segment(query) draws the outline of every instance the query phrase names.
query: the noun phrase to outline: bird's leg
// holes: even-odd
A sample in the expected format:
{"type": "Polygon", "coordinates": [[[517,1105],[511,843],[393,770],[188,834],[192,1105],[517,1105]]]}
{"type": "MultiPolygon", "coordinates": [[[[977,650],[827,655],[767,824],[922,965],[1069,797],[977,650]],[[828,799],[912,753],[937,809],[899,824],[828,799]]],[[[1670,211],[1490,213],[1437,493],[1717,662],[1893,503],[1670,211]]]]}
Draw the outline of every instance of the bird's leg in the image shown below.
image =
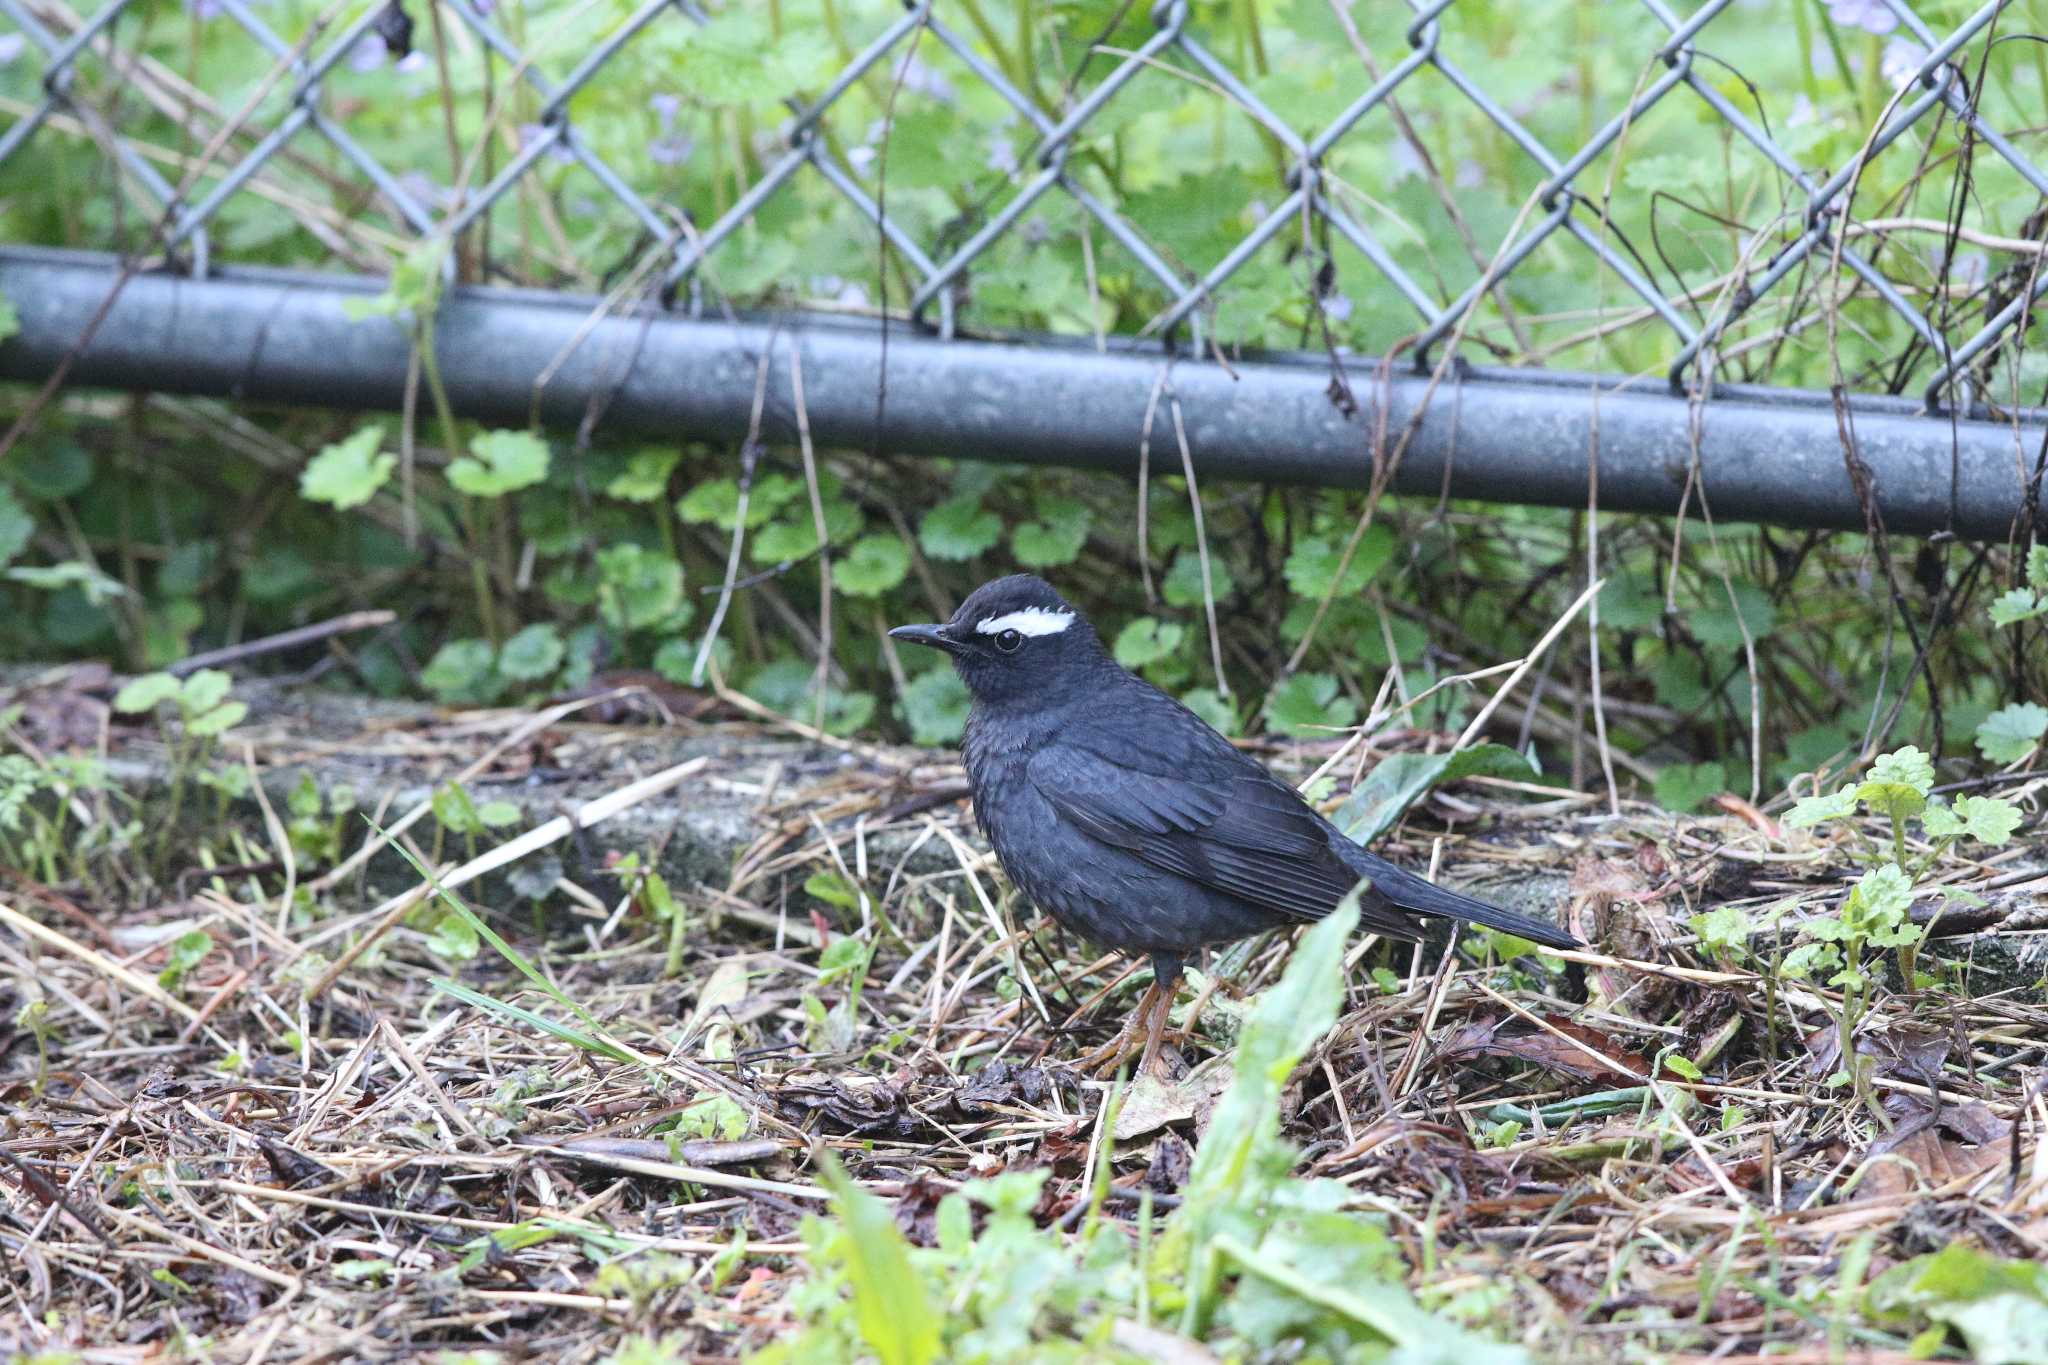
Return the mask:
{"type": "Polygon", "coordinates": [[[1096,1076],[1112,1074],[1136,1049],[1141,1031],[1152,1010],[1154,1000],[1159,988],[1156,979],[1144,994],[1135,1010],[1129,1015],[1115,1037],[1109,1042],[1077,1059],[1074,1065],[1077,1070],[1096,1076]]]}
{"type": "Polygon", "coordinates": [[[1151,1011],[1146,1030],[1146,1046],[1140,1066],[1140,1073],[1149,1073],[1162,1080],[1168,1079],[1160,1065],[1160,1051],[1163,1037],[1179,982],[1182,966],[1179,959],[1156,953],[1153,958],[1155,1000],[1146,1001],[1151,1011]]]}
{"type": "Polygon", "coordinates": [[[1077,1061],[1076,1068],[1097,1076],[1112,1075],[1136,1049],[1141,1033],[1145,1040],[1140,1069],[1165,1080],[1159,1065],[1160,1049],[1182,970],[1180,958],[1154,953],[1152,960],[1154,980],[1114,1040],[1077,1061]]]}

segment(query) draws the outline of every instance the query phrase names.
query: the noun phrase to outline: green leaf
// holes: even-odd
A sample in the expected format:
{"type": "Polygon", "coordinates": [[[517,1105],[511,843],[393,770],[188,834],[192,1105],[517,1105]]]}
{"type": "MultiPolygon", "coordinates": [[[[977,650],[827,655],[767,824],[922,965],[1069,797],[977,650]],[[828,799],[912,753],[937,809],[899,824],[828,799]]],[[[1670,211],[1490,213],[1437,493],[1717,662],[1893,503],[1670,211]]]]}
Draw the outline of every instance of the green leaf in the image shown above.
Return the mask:
{"type": "Polygon", "coordinates": [[[1042,497],[1037,502],[1037,519],[1020,524],[1012,534],[1012,548],[1018,562],[1027,568],[1040,569],[1062,566],[1074,562],[1085,544],[1093,513],[1084,502],[1068,497],[1042,497]]]}
{"type": "Polygon", "coordinates": [[[565,644],[558,629],[550,623],[535,623],[522,629],[505,642],[497,661],[498,669],[508,678],[522,682],[534,682],[550,676],[560,664],[565,654],[565,644]]]}
{"type": "Polygon", "coordinates": [[[524,814],[518,805],[510,801],[499,799],[482,803],[476,807],[475,813],[478,824],[486,828],[503,828],[522,822],[524,814]]]}
{"type": "MultiPolygon", "coordinates": [[[[812,874],[804,883],[804,893],[829,904],[849,909],[856,909],[860,902],[860,889],[835,869],[812,874]]],[[[843,938],[835,941],[834,947],[841,942],[858,942],[843,938]]]]}
{"type": "Polygon", "coordinates": [[[1141,617],[1131,621],[1119,632],[1114,645],[1114,654],[1118,662],[1128,669],[1140,669],[1175,653],[1180,647],[1186,635],[1185,627],[1177,623],[1163,622],[1151,617],[1141,617]]]}
{"type": "Polygon", "coordinates": [[[1746,624],[1751,640],[1762,640],[1771,633],[1775,620],[1775,611],[1767,593],[1757,585],[1744,580],[1732,581],[1735,606],[1728,607],[1727,593],[1716,584],[1707,589],[1710,606],[1703,606],[1688,615],[1688,624],[1703,646],[1725,652],[1739,650],[1743,643],[1743,629],[1746,624]]]}
{"type": "Polygon", "coordinates": [[[1686,1080],[1697,1082],[1703,1079],[1704,1073],[1698,1065],[1683,1055],[1675,1052],[1669,1052],[1662,1058],[1664,1066],[1686,1080]]]}
{"type": "Polygon", "coordinates": [[[1971,1359],[1982,1365],[2035,1365],[2048,1358],[2048,1267],[2037,1261],[1999,1259],[1966,1241],[1954,1240],[1936,1252],[1898,1264],[1874,1278],[1865,1293],[1865,1302],[1879,1321],[1890,1327],[1924,1319],[1950,1327],[1967,1343],[1971,1359]]]}
{"type": "Polygon", "coordinates": [[[464,787],[457,783],[450,783],[434,790],[431,799],[431,808],[436,821],[445,829],[455,834],[475,835],[483,832],[483,826],[473,799],[464,787]]]}
{"type": "Polygon", "coordinates": [[[0,295],[0,341],[4,341],[18,334],[20,330],[18,313],[13,303],[5,295],[0,295]]]}
{"type": "MultiPolygon", "coordinates": [[[[801,561],[819,550],[816,521],[806,504],[791,509],[784,520],[765,526],[754,539],[750,552],[756,563],[766,564],[801,561]]],[[[829,498],[822,503],[827,541],[836,546],[843,545],[858,535],[865,521],[859,507],[848,501],[829,498]]]]}
{"type": "Polygon", "coordinates": [[[240,701],[230,701],[196,715],[188,715],[185,722],[186,731],[193,736],[216,737],[241,722],[247,715],[248,705],[240,701]]]}
{"type": "Polygon", "coordinates": [[[443,911],[436,919],[426,936],[428,950],[438,957],[451,961],[467,961],[477,956],[481,942],[474,930],[462,917],[443,911]]]}
{"type": "Polygon", "coordinates": [[[118,712],[131,714],[151,711],[164,702],[178,697],[180,690],[179,680],[167,673],[151,673],[131,680],[120,689],[113,701],[113,708],[118,712]]]}
{"type": "Polygon", "coordinates": [[[1236,708],[1214,688],[1205,687],[1192,689],[1181,694],[1180,702],[1224,735],[1233,735],[1239,732],[1240,723],[1236,708]]]}
{"type": "Polygon", "coordinates": [[[1846,784],[1831,795],[1802,797],[1782,819],[1784,826],[1795,828],[1811,827],[1827,820],[1849,818],[1855,815],[1857,807],[1857,787],[1846,784]]]}
{"type": "Polygon", "coordinates": [[[231,676],[221,670],[201,669],[185,678],[180,688],[178,698],[181,709],[189,715],[210,710],[225,700],[231,690],[232,682],[231,676]]]}
{"type": "Polygon", "coordinates": [[[1286,679],[1268,695],[1264,712],[1270,727],[1280,733],[1292,736],[1327,738],[1330,730],[1351,725],[1356,720],[1356,705],[1349,697],[1340,695],[1339,681],[1335,676],[1321,673],[1298,673],[1286,679]]]}
{"type": "Polygon", "coordinates": [[[624,501],[636,503],[651,503],[666,493],[671,475],[680,461],[680,451],[670,448],[646,448],[633,452],[626,469],[611,480],[604,489],[607,496],[624,501]]]}
{"type": "Polygon", "coordinates": [[[1382,525],[1374,525],[1362,537],[1340,582],[1336,577],[1343,543],[1312,537],[1301,540],[1287,559],[1284,571],[1291,593],[1317,602],[1327,595],[1346,597],[1362,592],[1393,554],[1398,542],[1393,533],[1382,525]]]}
{"type": "Polygon", "coordinates": [[[496,430],[482,433],[470,442],[468,454],[453,461],[447,471],[448,482],[460,492],[477,497],[495,497],[537,484],[547,477],[550,457],[546,441],[528,430],[496,430]]]}
{"type": "Polygon", "coordinates": [[[1923,798],[1930,793],[1934,779],[1934,770],[1929,756],[1915,746],[1906,746],[1881,756],[1873,763],[1867,778],[1872,782],[1908,786],[1923,798]]]}
{"type": "Polygon", "coordinates": [[[1482,743],[1464,749],[1437,754],[1394,754],[1378,763],[1340,807],[1334,822],[1347,836],[1361,843],[1372,843],[1393,826],[1414,803],[1435,786],[1478,775],[1522,779],[1538,775],[1535,765],[1526,757],[1504,744],[1482,743]]]}
{"type": "Polygon", "coordinates": [[[1699,937],[1701,945],[1712,955],[1725,958],[1738,958],[1747,953],[1748,943],[1757,926],[1750,916],[1736,906],[1722,905],[1709,912],[1690,917],[1689,923],[1699,937]]]}
{"type": "Polygon", "coordinates": [[[1926,799],[1922,792],[1909,785],[1897,782],[1865,781],[1856,788],[1857,799],[1870,806],[1873,811],[1892,819],[1904,820],[1916,817],[1925,809],[1926,799]]]}
{"type": "Polygon", "coordinates": [[[2023,815],[2017,805],[1999,798],[1972,796],[1961,796],[1954,802],[1953,813],[1960,825],[1960,834],[1986,844],[1996,846],[2006,844],[2020,824],[2023,815]]]}
{"type": "Polygon", "coordinates": [[[861,537],[849,547],[844,557],[836,560],[833,567],[833,583],[842,591],[855,596],[874,598],[892,589],[904,580],[910,568],[911,558],[908,546],[894,534],[875,534],[861,537]]]}
{"type": "Polygon", "coordinates": [[[94,475],[94,462],[89,450],[69,439],[44,437],[27,442],[24,448],[13,455],[9,472],[20,488],[39,501],[55,501],[82,493],[91,483],[94,475]]]}
{"type": "Polygon", "coordinates": [[[388,480],[397,464],[397,455],[379,453],[384,437],[384,426],[372,423],[340,442],[325,446],[308,464],[300,479],[301,496],[345,511],[368,502],[388,480]]]}
{"type": "Polygon", "coordinates": [[[1667,764],[1658,771],[1653,786],[1653,796],[1659,806],[1674,812],[1692,811],[1713,796],[1728,790],[1728,776],[1725,766],[1717,761],[1694,764],[1667,764]]]}
{"type": "MultiPolygon", "coordinates": [[[[1160,585],[1161,594],[1168,605],[1184,609],[1200,607],[1204,604],[1203,584],[1199,554],[1193,547],[1178,553],[1160,585]]],[[[1234,580],[1227,565],[1212,547],[1210,559],[1210,575],[1214,595],[1219,603],[1230,596],[1234,589],[1234,580]]]]}
{"type": "Polygon", "coordinates": [[[833,1236],[833,1251],[844,1265],[852,1288],[854,1313],[860,1334],[884,1365],[928,1365],[940,1357],[941,1321],[910,1259],[909,1248],[889,1208],[850,1179],[830,1150],[819,1150],[819,1177],[831,1194],[839,1220],[833,1236]]]}
{"type": "Polygon", "coordinates": [[[684,570],[680,562],[666,554],[629,542],[606,547],[598,552],[597,563],[603,586],[599,596],[601,616],[614,628],[631,631],[665,625],[683,605],[684,570]]]}
{"type": "Polygon", "coordinates": [[[483,703],[498,695],[499,683],[495,670],[495,651],[487,639],[467,638],[447,642],[438,649],[421,674],[421,683],[439,700],[446,704],[483,703]]]}
{"type": "Polygon", "coordinates": [[[35,527],[34,521],[9,488],[0,485],[0,566],[4,566],[21,553],[30,543],[35,527]]]}
{"type": "Polygon", "coordinates": [[[2031,619],[2048,609],[2048,593],[2038,600],[2034,593],[2025,588],[2014,588],[2001,595],[1992,602],[1990,609],[1991,620],[1995,627],[2006,627],[2031,619]]]}
{"type": "Polygon", "coordinates": [[[1986,717],[1977,727],[1975,742],[1987,759],[1995,763],[2008,764],[2024,760],[2048,734],[2048,708],[2032,701],[2007,705],[1986,717]]]}
{"type": "Polygon", "coordinates": [[[215,947],[214,939],[204,929],[195,929],[185,932],[172,942],[166,965],[158,975],[159,984],[171,991],[177,990],[187,974],[203,963],[215,947]]]}
{"type": "Polygon", "coordinates": [[[913,678],[899,696],[899,711],[910,728],[915,744],[931,746],[956,743],[963,734],[971,702],[967,689],[951,666],[942,664],[913,678]]]}
{"type": "Polygon", "coordinates": [[[2026,558],[2026,576],[2028,584],[2044,598],[2048,598],[2048,540],[2037,539],[2026,558]]]}
{"type": "Polygon", "coordinates": [[[936,560],[963,561],[985,552],[1001,540],[1002,528],[1000,517],[982,508],[977,497],[963,496],[941,502],[924,515],[919,525],[919,542],[926,554],[936,560]]]}

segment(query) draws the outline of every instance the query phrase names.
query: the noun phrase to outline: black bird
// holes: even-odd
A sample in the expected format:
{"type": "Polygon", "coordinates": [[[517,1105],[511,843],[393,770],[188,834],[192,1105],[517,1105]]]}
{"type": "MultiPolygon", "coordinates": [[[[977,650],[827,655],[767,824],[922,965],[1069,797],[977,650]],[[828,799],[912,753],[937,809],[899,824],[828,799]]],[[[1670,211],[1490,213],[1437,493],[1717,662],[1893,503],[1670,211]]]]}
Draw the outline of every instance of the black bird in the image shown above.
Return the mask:
{"type": "Polygon", "coordinates": [[[1389,863],[1344,836],[1299,795],[1182,704],[1118,665],[1087,620],[1037,576],[1015,575],[987,583],[968,597],[947,624],[897,626],[890,636],[948,653],[973,697],[963,748],[975,814],[1007,875],[1032,903],[1072,930],[1109,948],[1152,956],[1154,983],[1102,1061],[1112,1068],[1129,1055],[1141,1028],[1146,1041],[1144,1066],[1153,1067],[1184,960],[1202,947],[1325,916],[1362,880],[1361,923],[1397,940],[1420,937],[1411,913],[1485,924],[1555,948],[1583,946],[1558,928],[1446,890],[1389,863]]]}

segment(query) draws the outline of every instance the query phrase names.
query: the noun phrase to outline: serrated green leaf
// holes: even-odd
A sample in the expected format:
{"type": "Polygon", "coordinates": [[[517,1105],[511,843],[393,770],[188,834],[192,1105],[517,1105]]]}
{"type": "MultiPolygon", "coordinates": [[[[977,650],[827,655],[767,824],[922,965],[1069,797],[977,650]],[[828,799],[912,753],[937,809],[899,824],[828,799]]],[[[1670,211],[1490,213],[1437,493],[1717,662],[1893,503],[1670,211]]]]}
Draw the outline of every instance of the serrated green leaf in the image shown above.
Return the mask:
{"type": "Polygon", "coordinates": [[[486,702],[497,695],[499,684],[494,665],[496,652],[487,639],[470,638],[450,641],[440,647],[421,673],[421,683],[440,701],[451,704],[486,702]]]}
{"type": "Polygon", "coordinates": [[[597,553],[597,564],[602,585],[599,594],[600,615],[614,628],[629,631],[669,625],[683,603],[684,570],[681,564],[668,554],[629,542],[605,547],[597,553]]]}
{"type": "Polygon", "coordinates": [[[1398,541],[1392,532],[1382,525],[1374,525],[1362,537],[1340,581],[1336,577],[1343,541],[1312,537],[1301,540],[1287,558],[1284,571],[1291,593],[1317,602],[1327,595],[1346,597],[1362,592],[1392,556],[1398,541]]]}
{"type": "Polygon", "coordinates": [[[1927,754],[1913,746],[1905,746],[1881,756],[1873,763],[1868,775],[1870,781],[1878,783],[1895,783],[1909,787],[1924,798],[1931,790],[1935,775],[1931,760],[1927,754]]]}
{"type": "Polygon", "coordinates": [[[2048,593],[2037,599],[2035,593],[2026,588],[2014,588],[1995,598],[1990,607],[1990,616],[1994,627],[2007,627],[2033,618],[2048,608],[2048,593]]]}
{"type": "Polygon", "coordinates": [[[1963,834],[1984,844],[1996,846],[2006,844],[2021,822],[2023,814],[2016,805],[1999,797],[1961,796],[1954,802],[1953,811],[1961,825],[1963,834]]]}
{"type": "MultiPolygon", "coordinates": [[[[1203,606],[1204,598],[1200,558],[1195,548],[1187,548],[1178,553],[1160,585],[1161,595],[1170,606],[1188,609],[1203,606]]],[[[1228,565],[1212,548],[1210,563],[1211,582],[1214,594],[1219,603],[1230,596],[1234,589],[1234,580],[1228,565]]]]}
{"type": "Polygon", "coordinates": [[[940,503],[925,514],[919,525],[919,543],[929,557],[949,561],[963,561],[985,552],[1001,540],[1002,522],[993,512],[982,509],[978,497],[960,496],[940,503]]]}
{"type": "Polygon", "coordinates": [[[461,492],[474,497],[495,497],[540,483],[547,475],[550,459],[548,444],[538,435],[525,430],[496,430],[483,433],[469,443],[468,454],[453,461],[447,471],[448,482],[461,492]]]}
{"type": "Polygon", "coordinates": [[[1710,761],[1696,764],[1668,764],[1660,768],[1653,783],[1653,796],[1659,806],[1674,812],[1690,812],[1710,798],[1728,790],[1729,785],[1726,767],[1722,763],[1710,761]]]}
{"type": "Polygon", "coordinates": [[[1995,763],[2008,764],[2025,759],[2048,735],[2048,708],[2036,703],[2024,702],[2006,706],[1986,717],[1977,727],[1975,742],[1985,757],[1995,763]]]}
{"type": "Polygon", "coordinates": [[[382,424],[370,424],[340,442],[325,446],[308,464],[301,477],[300,490],[304,498],[346,510],[367,503],[388,480],[397,464],[397,455],[379,453],[385,435],[382,424]]]}
{"type": "Polygon", "coordinates": [[[894,588],[907,576],[911,562],[910,550],[894,533],[864,535],[851,545],[844,556],[836,560],[833,567],[833,582],[840,590],[858,597],[877,597],[894,588]]]}
{"type": "Polygon", "coordinates": [[[1128,669],[1141,669],[1171,655],[1179,649],[1186,635],[1185,627],[1175,622],[1162,622],[1152,617],[1141,617],[1128,622],[1118,634],[1113,649],[1117,661],[1128,669]]]}
{"type": "Polygon", "coordinates": [[[1085,503],[1067,497],[1044,497],[1037,502],[1037,519],[1020,524],[1012,534],[1012,549],[1019,563],[1027,568],[1042,569],[1066,565],[1078,558],[1092,520],[1092,513],[1085,503]]]}
{"type": "Polygon", "coordinates": [[[914,742],[920,745],[940,745],[956,743],[963,735],[971,700],[966,688],[950,665],[941,665],[912,679],[899,696],[899,711],[911,730],[914,742]]]}
{"type": "Polygon", "coordinates": [[[2048,598],[2048,540],[2037,540],[2029,551],[2026,562],[2026,576],[2028,584],[2044,598],[2048,598]]]}
{"type": "Polygon", "coordinates": [[[1903,783],[1871,780],[1861,783],[1856,789],[1856,798],[1870,807],[1876,813],[1897,820],[1907,820],[1919,816],[1926,806],[1926,798],[1920,790],[1903,783]]]}
{"type": "Polygon", "coordinates": [[[522,629],[505,642],[498,657],[498,667],[505,676],[516,681],[533,682],[550,676],[560,664],[565,653],[565,644],[557,627],[548,623],[535,623],[522,629]]]}
{"type": "Polygon", "coordinates": [[[1269,725],[1279,733],[1302,737],[1326,737],[1331,729],[1349,726],[1356,721],[1356,706],[1350,697],[1340,694],[1339,680],[1333,675],[1320,673],[1298,673],[1286,679],[1268,694],[1264,713],[1269,725]]]}
{"type": "Polygon", "coordinates": [[[1782,819],[1784,826],[1795,828],[1809,827],[1827,820],[1847,818],[1855,815],[1858,801],[1856,786],[1845,785],[1831,795],[1802,797],[1782,819]]]}
{"type": "Polygon", "coordinates": [[[674,449],[648,448],[634,452],[625,469],[607,484],[604,491],[608,497],[635,503],[651,503],[666,492],[670,478],[680,461],[680,452],[674,449]]]}
{"type": "Polygon", "coordinates": [[[1240,722],[1236,708],[1214,688],[1206,687],[1192,689],[1181,694],[1180,701],[1213,728],[1226,735],[1235,735],[1239,732],[1240,722]]]}

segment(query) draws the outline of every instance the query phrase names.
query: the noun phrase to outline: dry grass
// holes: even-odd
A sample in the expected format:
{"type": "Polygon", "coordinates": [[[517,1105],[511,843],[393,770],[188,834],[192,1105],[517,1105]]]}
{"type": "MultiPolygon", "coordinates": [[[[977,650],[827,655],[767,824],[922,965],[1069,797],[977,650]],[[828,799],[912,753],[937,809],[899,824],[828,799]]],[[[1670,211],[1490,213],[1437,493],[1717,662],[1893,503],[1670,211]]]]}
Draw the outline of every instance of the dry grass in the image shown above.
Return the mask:
{"type": "MultiPolygon", "coordinates": [[[[338,939],[304,950],[344,915],[370,924],[376,897],[344,878],[313,909],[279,915],[280,875],[221,877],[191,898],[111,912],[14,875],[0,957],[15,1011],[40,999],[49,1055],[21,1028],[0,1061],[8,1349],[84,1351],[90,1360],[307,1361],[509,1346],[567,1361],[603,1359],[635,1334],[668,1333],[679,1358],[735,1359],[787,1330],[804,1214],[825,1208],[812,1174],[817,1148],[831,1147],[920,1240],[944,1191],[1004,1168],[1051,1167],[1039,1220],[1071,1228],[1083,1207],[1105,1089],[1062,1065],[1109,1030],[1144,982],[1039,924],[1012,933],[1005,890],[957,796],[958,771],[919,754],[854,752],[832,777],[760,790],[759,835],[723,885],[674,888],[688,915],[679,976],[665,976],[668,930],[600,884],[553,915],[542,938],[524,913],[485,914],[597,1023],[591,1030],[489,950],[455,971],[403,920],[337,974],[338,939]],[[616,1044],[620,1061],[436,989],[442,975],[616,1044]],[[218,946],[172,994],[155,985],[170,937],[197,924],[218,946]],[[864,988],[818,978],[830,944],[851,935],[873,950],[864,988]],[[865,893],[850,907],[805,898],[803,881],[830,872],[865,893]]],[[[1385,1218],[1431,1297],[1509,1284],[1513,1308],[1489,1326],[1555,1359],[1903,1360],[1906,1342],[1830,1305],[1848,1247],[1872,1233],[1863,1274],[1959,1239],[2019,1259],[2048,1256],[2048,1103],[2040,1093],[2048,1008],[2020,994],[1882,993],[1858,1044],[1876,1058],[1887,1123],[1831,1088],[1829,996],[1705,961],[1685,922],[1706,905],[1827,898],[1845,870],[1829,848],[1752,813],[1685,821],[1639,809],[1613,820],[1497,782],[1458,789],[1473,834],[1431,835],[1432,816],[1412,817],[1394,854],[1484,888],[1554,878],[1570,924],[1603,950],[1489,966],[1444,950],[1356,944],[1347,1012],[1296,1074],[1283,1103],[1306,1170],[1350,1185],[1358,1208],[1385,1218]]],[[[1135,1089],[1118,1118],[1110,1216],[1133,1218],[1141,1187],[1167,1209],[1216,1095],[1243,1004],[1276,976],[1288,944],[1273,939],[1237,955],[1203,1007],[1179,1083],[1135,1089]]],[[[2043,885],[2038,849],[1948,874],[2022,908],[2043,885]]],[[[505,717],[428,736],[452,772],[527,717],[505,717]]]]}

